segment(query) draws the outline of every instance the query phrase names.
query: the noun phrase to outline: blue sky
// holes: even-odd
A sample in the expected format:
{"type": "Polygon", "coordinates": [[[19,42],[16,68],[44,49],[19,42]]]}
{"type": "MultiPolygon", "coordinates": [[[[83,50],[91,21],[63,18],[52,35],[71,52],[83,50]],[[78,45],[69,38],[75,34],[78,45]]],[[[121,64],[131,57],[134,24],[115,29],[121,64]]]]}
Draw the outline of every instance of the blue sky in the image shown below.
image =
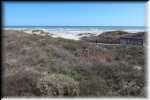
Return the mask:
{"type": "Polygon", "coordinates": [[[51,26],[100,26],[145,26],[145,17],[146,11],[145,13],[146,3],[144,2],[121,2],[123,3],[115,2],[65,2],[45,2],[41,3],[34,2],[36,3],[30,2],[5,2],[3,5],[3,11],[4,17],[3,15],[4,21],[3,19],[4,23],[5,26],[24,25],[32,25],[37,26],[35,25],[42,26],[48,25],[51,26]]]}

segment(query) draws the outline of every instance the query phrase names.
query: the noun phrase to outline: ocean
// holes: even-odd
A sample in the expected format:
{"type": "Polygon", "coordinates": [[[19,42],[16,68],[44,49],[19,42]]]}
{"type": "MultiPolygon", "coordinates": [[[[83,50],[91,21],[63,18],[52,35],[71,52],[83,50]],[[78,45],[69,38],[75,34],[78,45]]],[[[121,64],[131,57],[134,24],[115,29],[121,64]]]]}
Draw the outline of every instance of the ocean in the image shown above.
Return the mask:
{"type": "Polygon", "coordinates": [[[70,30],[92,30],[90,29],[94,30],[92,29],[99,30],[144,30],[147,28],[144,26],[4,26],[4,28],[14,28],[18,29],[16,28],[21,29],[19,28],[24,29],[44,29],[55,30],[59,29],[70,30]]]}
{"type": "Polygon", "coordinates": [[[85,33],[89,33],[94,35],[98,35],[102,33],[102,32],[109,31],[123,31],[134,32],[132,33],[136,32],[147,31],[147,27],[141,26],[5,26],[4,29],[8,29],[21,30],[44,30],[46,32],[50,32],[48,33],[52,35],[50,36],[56,37],[60,37],[69,39],[73,39],[77,40],[82,37],[85,36],[90,35],[85,33]]]}

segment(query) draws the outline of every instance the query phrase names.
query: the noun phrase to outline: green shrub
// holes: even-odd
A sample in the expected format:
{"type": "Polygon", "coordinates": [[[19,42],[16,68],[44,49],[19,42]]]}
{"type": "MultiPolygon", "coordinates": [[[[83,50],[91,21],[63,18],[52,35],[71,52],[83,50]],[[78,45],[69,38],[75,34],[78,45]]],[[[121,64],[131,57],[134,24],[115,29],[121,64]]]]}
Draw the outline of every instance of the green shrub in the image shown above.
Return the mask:
{"type": "Polygon", "coordinates": [[[46,76],[40,79],[37,84],[37,87],[41,93],[42,96],[78,96],[79,94],[79,85],[78,87],[79,83],[78,82],[71,78],[66,75],[60,74],[53,74],[46,76]]]}
{"type": "Polygon", "coordinates": [[[83,76],[79,75],[81,74],[75,71],[69,71],[71,72],[67,71],[69,72],[64,72],[64,74],[74,79],[75,80],[80,81],[82,77],[83,76]]]}

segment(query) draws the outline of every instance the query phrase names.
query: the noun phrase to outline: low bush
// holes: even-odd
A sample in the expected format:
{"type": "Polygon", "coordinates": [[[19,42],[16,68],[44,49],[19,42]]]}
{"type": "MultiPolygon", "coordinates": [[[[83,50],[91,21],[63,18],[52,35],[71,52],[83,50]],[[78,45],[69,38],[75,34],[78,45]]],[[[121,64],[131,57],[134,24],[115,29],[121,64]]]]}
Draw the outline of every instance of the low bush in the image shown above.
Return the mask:
{"type": "Polygon", "coordinates": [[[79,94],[79,83],[70,77],[66,75],[60,74],[50,74],[52,75],[48,75],[43,78],[40,79],[37,83],[37,87],[39,90],[42,96],[78,96],[79,94]]]}

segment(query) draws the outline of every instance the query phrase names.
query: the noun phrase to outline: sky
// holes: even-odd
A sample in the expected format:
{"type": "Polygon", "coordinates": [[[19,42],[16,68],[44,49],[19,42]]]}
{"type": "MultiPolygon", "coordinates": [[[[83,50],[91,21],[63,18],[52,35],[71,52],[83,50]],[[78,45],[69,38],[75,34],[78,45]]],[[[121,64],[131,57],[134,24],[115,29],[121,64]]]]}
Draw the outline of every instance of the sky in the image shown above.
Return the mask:
{"type": "Polygon", "coordinates": [[[39,2],[41,3],[35,2],[4,2],[3,7],[3,22],[4,26],[26,26],[30,25],[35,26],[145,26],[146,3],[147,2],[121,2],[123,3],[115,2],[44,2],[46,3],[39,2]]]}

